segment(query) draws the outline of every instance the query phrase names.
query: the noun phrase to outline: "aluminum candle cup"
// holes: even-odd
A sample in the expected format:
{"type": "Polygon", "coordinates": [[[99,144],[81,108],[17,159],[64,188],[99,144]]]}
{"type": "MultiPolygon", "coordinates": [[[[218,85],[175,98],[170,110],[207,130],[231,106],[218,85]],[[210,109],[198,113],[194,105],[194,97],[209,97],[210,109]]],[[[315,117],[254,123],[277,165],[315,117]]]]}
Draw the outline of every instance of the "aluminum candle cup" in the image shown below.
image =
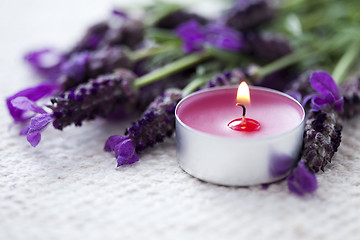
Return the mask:
{"type": "Polygon", "coordinates": [[[232,120],[241,117],[241,110],[236,105],[236,95],[237,87],[222,87],[203,91],[192,94],[180,101],[175,110],[176,122],[177,155],[178,161],[183,170],[193,176],[205,181],[221,185],[236,186],[246,186],[273,182],[285,177],[294,165],[296,161],[302,145],[305,112],[301,105],[294,99],[283,93],[269,89],[257,87],[250,87],[251,105],[248,106],[246,116],[259,122],[261,126],[260,130],[252,132],[241,132],[230,129],[227,125],[232,120]]]}

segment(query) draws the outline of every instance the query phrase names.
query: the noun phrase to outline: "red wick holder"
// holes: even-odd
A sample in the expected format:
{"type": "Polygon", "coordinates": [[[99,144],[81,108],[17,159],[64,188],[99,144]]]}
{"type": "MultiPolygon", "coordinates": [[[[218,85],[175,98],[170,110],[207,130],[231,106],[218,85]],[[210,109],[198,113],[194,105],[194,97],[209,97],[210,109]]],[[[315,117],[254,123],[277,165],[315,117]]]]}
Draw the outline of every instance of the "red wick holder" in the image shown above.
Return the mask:
{"type": "Polygon", "coordinates": [[[253,119],[247,118],[245,118],[246,113],[246,109],[244,105],[242,104],[237,103],[236,106],[241,106],[243,109],[243,117],[238,119],[235,119],[230,122],[229,121],[228,127],[233,130],[237,131],[241,131],[248,132],[257,131],[261,128],[260,123],[253,119]]]}

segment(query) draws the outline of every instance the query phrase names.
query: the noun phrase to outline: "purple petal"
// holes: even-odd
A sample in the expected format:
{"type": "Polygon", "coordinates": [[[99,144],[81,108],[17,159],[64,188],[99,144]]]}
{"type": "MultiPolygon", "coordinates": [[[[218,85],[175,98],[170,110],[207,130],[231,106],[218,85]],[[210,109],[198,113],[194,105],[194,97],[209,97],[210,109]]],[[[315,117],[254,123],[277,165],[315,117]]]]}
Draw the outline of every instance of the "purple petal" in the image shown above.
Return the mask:
{"type": "Polygon", "coordinates": [[[324,96],[330,93],[337,99],[341,98],[340,97],[339,91],[337,86],[331,75],[326,72],[322,72],[320,71],[318,72],[313,72],[310,78],[310,81],[313,88],[324,96]]]}
{"type": "Polygon", "coordinates": [[[110,137],[109,137],[106,142],[104,148],[104,150],[108,152],[113,151],[114,151],[115,146],[125,140],[129,138],[125,136],[121,136],[115,135],[110,137]]]}
{"type": "Polygon", "coordinates": [[[317,181],[314,173],[308,169],[305,165],[304,161],[300,161],[297,166],[290,175],[287,180],[288,184],[288,187],[290,191],[300,196],[302,196],[306,194],[306,193],[310,193],[314,192],[317,188],[317,181]]]}
{"type": "Polygon", "coordinates": [[[39,143],[41,139],[41,132],[45,130],[45,129],[53,119],[53,118],[52,114],[41,114],[34,117],[30,120],[30,124],[29,129],[27,135],[27,139],[30,144],[34,147],[36,147],[39,143]]]}
{"type": "Polygon", "coordinates": [[[48,113],[46,114],[41,114],[34,117],[30,120],[29,132],[39,131],[44,129],[53,119],[53,118],[52,114],[48,114],[48,113]]]}
{"type": "Polygon", "coordinates": [[[48,80],[52,81],[57,80],[61,73],[60,70],[61,65],[65,60],[65,55],[62,53],[58,51],[51,49],[43,49],[41,50],[35,51],[27,53],[24,57],[24,58],[37,73],[48,80]]]}
{"type": "Polygon", "coordinates": [[[219,49],[227,50],[232,51],[237,51],[241,49],[243,45],[243,40],[241,34],[237,31],[223,25],[213,24],[206,26],[206,32],[205,30],[206,38],[206,42],[215,47],[219,49]]]}
{"type": "Polygon", "coordinates": [[[36,113],[46,113],[43,109],[35,104],[36,103],[30,100],[26,97],[21,97],[23,96],[19,97],[18,97],[12,100],[11,103],[13,106],[14,107],[21,110],[28,111],[36,113]]]}
{"type": "Polygon", "coordinates": [[[309,95],[306,95],[302,101],[301,103],[304,108],[308,102],[308,101],[312,101],[312,99],[316,96],[318,96],[318,94],[313,94],[309,95]]]}
{"type": "Polygon", "coordinates": [[[38,132],[34,132],[32,133],[28,133],[27,136],[27,141],[34,147],[36,147],[40,142],[41,138],[41,134],[38,132]]]}
{"type": "Polygon", "coordinates": [[[133,140],[129,139],[127,139],[116,145],[114,149],[116,158],[117,158],[118,167],[125,164],[132,164],[139,160],[139,159],[135,151],[133,140]]]}
{"type": "Polygon", "coordinates": [[[188,53],[200,50],[202,49],[205,40],[205,36],[202,28],[198,22],[194,20],[191,20],[184,23],[177,27],[175,31],[178,36],[183,40],[183,50],[188,53]]]}
{"type": "Polygon", "coordinates": [[[20,130],[19,135],[27,135],[29,131],[30,127],[29,129],[29,126],[25,126],[27,127],[24,127],[20,130]]]}
{"type": "Polygon", "coordinates": [[[11,101],[16,98],[22,96],[27,98],[32,101],[36,101],[44,97],[52,95],[60,90],[60,85],[56,84],[50,84],[46,83],[48,84],[41,84],[35,87],[28,88],[17,93],[12,96],[7,98],[6,101],[8,109],[11,115],[16,122],[23,122],[28,120],[29,119],[23,115],[27,112],[25,111],[17,108],[12,105],[11,101]]]}

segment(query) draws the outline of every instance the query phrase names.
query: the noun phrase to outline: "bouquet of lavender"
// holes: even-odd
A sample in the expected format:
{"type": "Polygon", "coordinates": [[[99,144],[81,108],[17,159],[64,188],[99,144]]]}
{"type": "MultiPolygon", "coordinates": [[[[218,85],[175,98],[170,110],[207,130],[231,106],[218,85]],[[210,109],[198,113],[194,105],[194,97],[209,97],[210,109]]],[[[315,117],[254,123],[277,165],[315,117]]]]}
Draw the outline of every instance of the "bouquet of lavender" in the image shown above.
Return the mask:
{"type": "MultiPolygon", "coordinates": [[[[174,110],[177,103],[190,92],[225,85],[237,85],[242,81],[286,91],[304,105],[307,113],[302,154],[287,179],[288,186],[291,192],[301,195],[314,192],[317,187],[315,173],[326,168],[331,161],[341,142],[342,118],[351,118],[360,113],[360,79],[343,84],[339,91],[338,86],[347,76],[360,50],[360,39],[338,30],[333,21],[318,21],[316,25],[306,20],[308,11],[314,17],[318,16],[320,11],[330,11],[329,3],[324,0],[314,1],[312,9],[300,1],[290,4],[275,5],[268,0],[237,0],[217,19],[210,19],[188,12],[185,8],[171,7],[161,4],[152,7],[141,19],[137,19],[122,11],[114,10],[108,20],[94,24],[74,46],[65,52],[52,49],[44,49],[28,53],[24,58],[32,69],[43,78],[44,83],[18,92],[6,100],[9,111],[15,122],[23,126],[19,134],[26,135],[29,142],[34,147],[39,144],[42,133],[51,123],[55,129],[61,130],[70,125],[81,126],[84,122],[100,117],[107,118],[116,116],[119,120],[123,116],[142,112],[141,117],[125,130],[124,135],[110,136],[104,147],[105,151],[114,151],[118,167],[137,162],[142,151],[173,135],[175,128],[174,110]],[[334,70],[332,74],[320,71],[306,71],[314,67],[334,70]],[[52,59],[51,65],[44,60],[52,59]]],[[[340,16],[339,21],[350,29],[357,29],[354,19],[360,20],[352,10],[350,1],[342,4],[344,8],[349,9],[350,15],[340,16]]]]}

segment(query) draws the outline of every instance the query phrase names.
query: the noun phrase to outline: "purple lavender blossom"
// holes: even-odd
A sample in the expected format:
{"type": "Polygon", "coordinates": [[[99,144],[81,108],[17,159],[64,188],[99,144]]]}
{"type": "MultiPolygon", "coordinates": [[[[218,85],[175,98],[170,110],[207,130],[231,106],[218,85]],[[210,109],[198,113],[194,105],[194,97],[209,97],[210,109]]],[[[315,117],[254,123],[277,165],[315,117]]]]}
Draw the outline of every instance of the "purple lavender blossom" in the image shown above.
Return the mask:
{"type": "Polygon", "coordinates": [[[175,106],[182,97],[181,90],[175,89],[168,89],[163,95],[156,98],[149,106],[140,119],[127,129],[124,136],[111,136],[107,141],[104,148],[105,151],[114,151],[117,159],[117,166],[120,166],[133,163],[139,160],[138,155],[136,155],[145,149],[154,146],[156,142],[161,142],[165,139],[163,138],[172,136],[175,129],[175,114],[174,116],[175,106]]]}
{"type": "Polygon", "coordinates": [[[61,68],[62,75],[58,81],[61,82],[63,90],[68,90],[76,86],[81,83],[86,82],[90,79],[97,77],[99,75],[109,73],[113,71],[117,68],[125,68],[129,69],[132,65],[131,60],[127,56],[124,51],[122,47],[105,47],[91,52],[85,51],[80,53],[74,54],[65,62],[63,64],[61,68]]]}
{"type": "Polygon", "coordinates": [[[41,139],[41,132],[48,126],[51,121],[53,121],[53,115],[49,113],[48,113],[41,107],[40,107],[34,102],[23,96],[19,96],[11,101],[12,105],[18,109],[23,111],[30,112],[37,115],[31,118],[30,121],[30,125],[22,130],[20,133],[22,135],[27,135],[27,139],[30,144],[34,147],[38,145],[41,139]]]}
{"type": "MultiPolygon", "coordinates": [[[[35,87],[28,88],[17,93],[12,96],[7,98],[6,101],[8,109],[15,122],[24,122],[28,121],[31,116],[33,116],[34,109],[27,108],[23,108],[21,103],[17,102],[20,100],[24,100],[24,97],[30,101],[36,101],[42,98],[51,96],[60,90],[60,86],[57,84],[51,84],[47,83],[45,84],[41,84],[35,87]]],[[[35,106],[28,102],[24,102],[24,104],[35,106]]]]}
{"type": "Polygon", "coordinates": [[[311,102],[311,107],[313,111],[318,111],[322,109],[327,106],[330,106],[340,113],[342,112],[343,104],[344,101],[340,94],[337,86],[331,75],[326,72],[315,72],[311,75],[310,80],[312,86],[314,90],[315,90],[319,93],[312,95],[311,102]]]}
{"type": "Polygon", "coordinates": [[[105,151],[114,151],[116,159],[117,159],[117,167],[122,166],[120,165],[132,164],[138,161],[139,159],[138,155],[136,153],[135,149],[134,142],[130,137],[126,136],[111,136],[107,141],[104,148],[105,151]]]}
{"type": "Polygon", "coordinates": [[[106,118],[119,111],[128,112],[132,110],[136,102],[138,92],[132,88],[132,84],[136,77],[130,70],[120,69],[111,74],[102,75],[92,80],[87,83],[81,84],[75,88],[61,94],[50,101],[54,104],[48,107],[53,110],[54,118],[53,126],[57,129],[61,130],[68,125],[75,124],[76,126],[80,126],[84,120],[91,120],[97,117],[102,117],[106,118]]]}
{"type": "Polygon", "coordinates": [[[288,177],[287,180],[289,190],[294,193],[300,196],[304,196],[305,194],[312,193],[317,189],[317,182],[315,174],[305,166],[305,160],[300,160],[297,166],[288,177]]]}
{"type": "Polygon", "coordinates": [[[76,45],[73,49],[68,52],[67,56],[69,57],[75,53],[86,51],[93,51],[99,48],[122,45],[127,46],[133,49],[143,40],[144,36],[144,28],[141,22],[133,19],[129,18],[126,13],[115,9],[111,12],[111,16],[108,21],[100,22],[90,27],[80,41],[76,45]]]}
{"type": "Polygon", "coordinates": [[[198,22],[194,20],[189,21],[184,23],[177,27],[175,31],[178,36],[183,40],[183,50],[188,53],[203,50],[205,45],[208,44],[216,48],[224,50],[233,51],[237,51],[241,49],[243,45],[242,35],[238,32],[224,25],[216,24],[210,24],[206,26],[201,26],[198,22]]]}
{"type": "Polygon", "coordinates": [[[40,50],[27,53],[24,57],[25,61],[30,64],[30,66],[34,69],[36,73],[48,81],[56,81],[58,77],[59,77],[61,73],[60,69],[62,64],[66,59],[65,54],[62,53],[53,49],[47,49],[42,49],[40,50]]]}

